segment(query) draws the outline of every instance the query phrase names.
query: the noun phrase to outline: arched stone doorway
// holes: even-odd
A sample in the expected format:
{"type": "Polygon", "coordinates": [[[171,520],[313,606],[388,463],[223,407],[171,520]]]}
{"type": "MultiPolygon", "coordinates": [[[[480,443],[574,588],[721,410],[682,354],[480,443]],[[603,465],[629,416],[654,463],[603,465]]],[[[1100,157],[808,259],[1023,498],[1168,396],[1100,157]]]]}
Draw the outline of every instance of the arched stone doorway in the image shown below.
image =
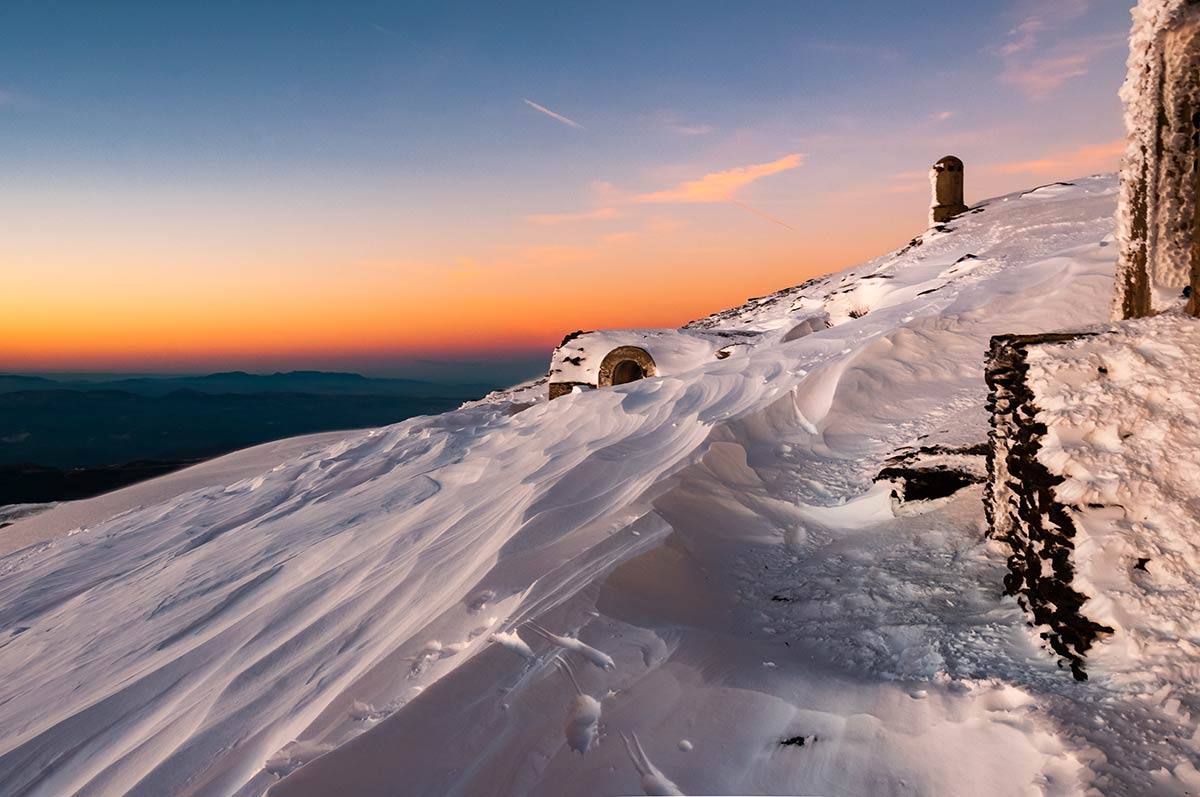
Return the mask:
{"type": "Polygon", "coordinates": [[[598,387],[620,385],[657,375],[655,362],[648,352],[640,347],[630,346],[620,346],[608,353],[600,363],[597,379],[598,387]]]}

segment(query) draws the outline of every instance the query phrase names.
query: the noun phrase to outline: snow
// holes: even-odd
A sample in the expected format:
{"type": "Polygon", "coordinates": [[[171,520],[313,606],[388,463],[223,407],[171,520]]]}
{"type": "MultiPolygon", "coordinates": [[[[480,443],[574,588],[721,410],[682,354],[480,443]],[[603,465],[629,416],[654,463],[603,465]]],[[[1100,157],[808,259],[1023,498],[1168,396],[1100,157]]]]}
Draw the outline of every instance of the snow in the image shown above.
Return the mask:
{"type": "Polygon", "coordinates": [[[650,379],[547,401],[535,382],[437,416],[357,434],[222,486],[184,492],[0,558],[0,794],[260,795],[733,793],[846,794],[1181,794],[1196,780],[1195,678],[1151,658],[1164,691],[1150,695],[1100,675],[1082,686],[1058,669],[1013,601],[1000,598],[1005,553],[984,539],[980,486],[896,515],[889,485],[872,481],[884,462],[909,448],[979,444],[988,434],[982,363],[990,335],[1095,325],[1106,319],[1114,265],[1115,177],[1092,177],[1060,191],[1000,197],[875,261],[749,302],[657,338],[697,348],[650,379]],[[720,359],[713,341],[737,343],[720,359]]]}
{"type": "MultiPolygon", "coordinates": [[[[300,436],[263,444],[224,455],[172,473],[87,499],[47,505],[34,505],[38,511],[16,519],[11,525],[0,530],[0,556],[8,553],[69,534],[85,532],[87,526],[105,521],[137,508],[165,502],[196,489],[226,486],[246,478],[256,476],[284,461],[308,451],[317,450],[355,433],[342,431],[300,436]]],[[[14,507],[0,507],[1,513],[14,507]]]]}
{"type": "Polygon", "coordinates": [[[1030,351],[1027,380],[1040,410],[1035,419],[1047,427],[1037,459],[1053,474],[1065,480],[1055,488],[1057,500],[1070,507],[1077,530],[1075,541],[1076,589],[1089,596],[1083,614],[1116,630],[1112,643],[1099,646],[1089,658],[1110,683],[1151,698],[1164,688],[1175,697],[1173,711],[1189,722],[1200,718],[1200,700],[1177,689],[1175,684],[1195,684],[1200,672],[1200,489],[1200,404],[1194,388],[1200,381],[1200,322],[1182,315],[1163,315],[1090,330],[1095,334],[1067,343],[1040,346],[1030,351]]]}
{"type": "Polygon", "coordinates": [[[56,503],[24,503],[22,504],[12,504],[0,506],[0,530],[12,525],[17,521],[45,511],[54,507],[56,503]]]}

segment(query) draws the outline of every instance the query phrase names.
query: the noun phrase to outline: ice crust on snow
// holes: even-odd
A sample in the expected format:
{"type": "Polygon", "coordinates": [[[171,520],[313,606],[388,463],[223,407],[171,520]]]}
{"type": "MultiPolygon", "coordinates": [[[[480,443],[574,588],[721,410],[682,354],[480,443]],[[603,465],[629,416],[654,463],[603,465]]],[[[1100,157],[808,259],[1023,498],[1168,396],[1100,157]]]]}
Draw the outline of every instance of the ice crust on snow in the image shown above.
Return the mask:
{"type": "Polygon", "coordinates": [[[982,360],[991,334],[1095,325],[1107,317],[1116,250],[1112,238],[1116,178],[1094,176],[1052,195],[1002,196],[876,260],[718,313],[665,336],[705,344],[659,377],[548,401],[536,381],[436,417],[416,418],[276,462],[254,478],[196,489],[115,517],[91,518],[86,534],[50,539],[0,559],[0,794],[295,795],[716,793],[1183,794],[1196,776],[1195,679],[1152,657],[1154,694],[1100,667],[1085,688],[1062,676],[1013,601],[999,598],[1005,556],[983,538],[979,487],[963,489],[920,514],[895,514],[888,485],[872,481],[884,463],[907,448],[974,446],[987,437],[982,360]],[[567,687],[554,662],[568,660],[580,688],[567,687]],[[737,344],[718,359],[711,338],[737,344]]]}

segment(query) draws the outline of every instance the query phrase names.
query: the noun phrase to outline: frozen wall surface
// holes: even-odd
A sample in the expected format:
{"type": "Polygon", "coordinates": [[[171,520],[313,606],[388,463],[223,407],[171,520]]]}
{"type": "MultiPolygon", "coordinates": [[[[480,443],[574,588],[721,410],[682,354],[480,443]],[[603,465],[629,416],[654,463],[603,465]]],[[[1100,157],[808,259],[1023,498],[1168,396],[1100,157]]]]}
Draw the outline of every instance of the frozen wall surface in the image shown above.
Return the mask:
{"type": "Polygon", "coordinates": [[[1127,78],[1121,90],[1128,138],[1122,170],[1117,232],[1121,248],[1114,301],[1114,318],[1137,317],[1166,310],[1183,303],[1183,288],[1194,281],[1192,246],[1196,224],[1196,112],[1200,112],[1200,5],[1192,0],[1142,0],[1134,10],[1127,78]]]}

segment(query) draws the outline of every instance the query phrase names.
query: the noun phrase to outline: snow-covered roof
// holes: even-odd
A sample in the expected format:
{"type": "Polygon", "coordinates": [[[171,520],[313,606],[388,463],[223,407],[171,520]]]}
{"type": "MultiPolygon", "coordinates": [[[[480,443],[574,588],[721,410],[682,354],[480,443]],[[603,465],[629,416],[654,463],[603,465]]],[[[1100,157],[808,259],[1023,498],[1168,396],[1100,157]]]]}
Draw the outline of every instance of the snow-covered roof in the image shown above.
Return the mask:
{"type": "Polygon", "coordinates": [[[568,336],[552,355],[549,372],[550,382],[596,385],[601,362],[608,353],[621,346],[634,346],[647,351],[654,360],[658,376],[679,375],[713,359],[716,351],[723,345],[718,337],[672,329],[627,329],[584,332],[568,336]]]}

